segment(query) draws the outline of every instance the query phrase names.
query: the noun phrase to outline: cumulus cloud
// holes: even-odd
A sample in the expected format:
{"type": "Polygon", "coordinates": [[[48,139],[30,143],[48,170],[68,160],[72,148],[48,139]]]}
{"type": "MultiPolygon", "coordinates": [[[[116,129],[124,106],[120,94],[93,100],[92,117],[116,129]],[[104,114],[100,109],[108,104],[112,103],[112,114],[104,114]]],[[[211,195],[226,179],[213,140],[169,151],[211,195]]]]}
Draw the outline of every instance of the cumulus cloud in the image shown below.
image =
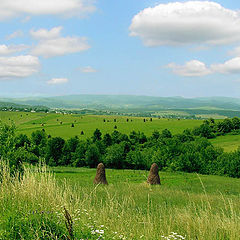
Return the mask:
{"type": "Polygon", "coordinates": [[[93,73],[97,72],[97,70],[90,66],[85,66],[87,67],[80,68],[80,71],[84,73],[93,73]]]}
{"type": "Polygon", "coordinates": [[[0,20],[3,20],[23,15],[57,15],[69,17],[74,16],[81,16],[87,13],[95,11],[95,7],[92,0],[0,0],[0,20]]]}
{"type": "Polygon", "coordinates": [[[135,15],[130,26],[130,35],[140,37],[146,46],[177,45],[175,46],[190,44],[198,44],[215,45],[230,44],[234,42],[240,41],[240,12],[224,8],[218,3],[206,1],[189,1],[187,2],[177,2],[165,4],[160,4],[151,8],[147,8],[135,15]]]}
{"type": "Polygon", "coordinates": [[[171,69],[172,69],[173,73],[177,75],[189,77],[198,77],[207,75],[212,73],[213,72],[209,69],[207,67],[203,62],[196,60],[192,60],[188,62],[187,62],[183,65],[178,65],[174,63],[171,63],[166,66],[171,69]]]}
{"type": "Polygon", "coordinates": [[[29,48],[27,45],[23,45],[24,44],[20,45],[9,45],[11,46],[4,45],[0,45],[0,55],[4,55],[3,56],[12,54],[14,53],[23,51],[29,48]]]}
{"type": "Polygon", "coordinates": [[[31,36],[39,40],[39,44],[32,48],[31,54],[38,56],[42,56],[46,58],[55,57],[53,56],[58,56],[84,51],[90,48],[89,44],[87,43],[87,39],[84,37],[62,37],[61,34],[62,27],[56,27],[49,30],[45,29],[41,29],[36,31],[32,30],[30,32],[31,36]]]}
{"type": "Polygon", "coordinates": [[[206,64],[200,61],[196,60],[192,60],[188,62],[187,62],[183,65],[178,65],[174,63],[171,63],[166,66],[167,68],[171,69],[173,73],[180,76],[191,77],[197,77],[204,76],[215,73],[226,74],[239,74],[240,72],[240,57],[237,57],[220,64],[212,64],[208,67],[207,68],[206,64]]]}
{"type": "Polygon", "coordinates": [[[211,69],[215,72],[217,72],[225,74],[235,74],[240,73],[240,57],[236,57],[236,58],[231,59],[222,64],[213,64],[211,65],[211,69]]]}
{"type": "Polygon", "coordinates": [[[5,79],[16,78],[27,77],[32,75],[33,74],[38,72],[39,70],[40,65],[39,60],[37,57],[29,55],[24,56],[22,55],[23,56],[7,57],[0,57],[0,79],[5,79]]]}
{"type": "Polygon", "coordinates": [[[45,29],[40,29],[36,31],[32,30],[30,31],[30,35],[34,38],[40,40],[47,39],[51,39],[60,37],[61,32],[62,30],[62,26],[58,26],[60,27],[55,27],[49,30],[45,29]]]}
{"type": "Polygon", "coordinates": [[[49,85],[55,85],[67,83],[69,80],[66,78],[54,78],[50,80],[47,82],[49,85]]]}

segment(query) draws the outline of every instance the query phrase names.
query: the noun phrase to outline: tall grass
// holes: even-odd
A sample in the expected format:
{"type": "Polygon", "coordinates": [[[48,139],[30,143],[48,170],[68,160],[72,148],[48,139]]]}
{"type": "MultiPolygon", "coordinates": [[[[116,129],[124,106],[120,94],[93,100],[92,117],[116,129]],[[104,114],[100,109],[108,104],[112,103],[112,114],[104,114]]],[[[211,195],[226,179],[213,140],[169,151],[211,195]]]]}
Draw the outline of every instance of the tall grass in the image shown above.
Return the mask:
{"type": "Polygon", "coordinates": [[[52,173],[47,170],[46,166],[30,167],[25,167],[23,176],[10,177],[8,166],[0,160],[0,174],[1,178],[0,197],[0,239],[108,239],[145,239],[149,240],[164,239],[192,239],[207,240],[220,239],[225,240],[240,239],[240,196],[227,196],[220,194],[207,194],[204,190],[204,184],[202,193],[188,193],[184,191],[172,190],[163,185],[152,187],[144,183],[117,183],[106,186],[72,186],[66,182],[59,184],[52,173]]]}

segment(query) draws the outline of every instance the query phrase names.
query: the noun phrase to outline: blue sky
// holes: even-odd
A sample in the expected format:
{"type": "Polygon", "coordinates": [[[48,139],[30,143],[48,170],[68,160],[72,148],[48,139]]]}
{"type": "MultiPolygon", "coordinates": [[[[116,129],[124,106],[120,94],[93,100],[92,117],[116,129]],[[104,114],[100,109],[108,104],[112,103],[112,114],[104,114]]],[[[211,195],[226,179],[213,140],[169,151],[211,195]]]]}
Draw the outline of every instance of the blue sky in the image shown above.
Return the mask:
{"type": "Polygon", "coordinates": [[[236,0],[200,1],[164,1],[142,0],[101,1],[75,0],[0,0],[0,97],[48,96],[78,94],[131,94],[138,95],[194,97],[205,96],[221,96],[240,97],[240,4],[236,0]]]}

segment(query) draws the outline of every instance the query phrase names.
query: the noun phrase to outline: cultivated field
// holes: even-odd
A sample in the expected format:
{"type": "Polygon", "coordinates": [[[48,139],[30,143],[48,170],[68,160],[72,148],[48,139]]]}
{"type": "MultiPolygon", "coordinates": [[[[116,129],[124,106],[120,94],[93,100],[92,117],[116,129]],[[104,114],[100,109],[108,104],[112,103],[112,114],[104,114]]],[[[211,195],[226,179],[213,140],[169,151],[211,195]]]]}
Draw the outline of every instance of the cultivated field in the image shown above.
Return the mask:
{"type": "Polygon", "coordinates": [[[201,120],[191,120],[163,119],[153,118],[152,123],[149,118],[145,118],[147,122],[143,122],[144,118],[140,117],[107,116],[75,115],[65,114],[67,115],[59,114],[34,113],[8,112],[0,112],[0,120],[6,123],[11,123],[12,121],[16,124],[18,132],[30,135],[33,131],[44,128],[48,134],[54,136],[59,136],[65,139],[67,139],[76,135],[82,138],[91,137],[96,128],[100,129],[102,133],[110,133],[114,131],[114,127],[117,126],[117,130],[123,133],[129,134],[132,130],[144,132],[147,136],[151,135],[154,130],[162,131],[164,129],[169,129],[173,134],[180,133],[187,128],[193,128],[200,125],[203,121],[201,120]],[[81,131],[83,131],[85,135],[80,135],[81,131]],[[115,118],[117,122],[113,122],[115,118]],[[71,127],[73,122],[74,127],[71,127]]]}
{"type": "MultiPolygon", "coordinates": [[[[47,133],[54,137],[57,136],[67,139],[76,135],[83,139],[92,136],[92,135],[96,128],[99,128],[103,134],[113,132],[115,126],[117,126],[117,130],[123,133],[129,134],[132,130],[144,132],[148,136],[150,136],[154,130],[162,131],[164,129],[169,129],[173,134],[180,133],[187,128],[191,129],[200,125],[204,121],[200,120],[195,120],[183,119],[179,120],[175,119],[163,119],[153,118],[152,122],[150,122],[150,118],[145,118],[147,120],[145,123],[143,117],[108,116],[96,115],[82,115],[58,114],[16,112],[0,112],[0,120],[9,124],[12,122],[17,126],[17,132],[27,134],[29,137],[34,130],[45,129],[47,133]],[[82,130],[85,135],[80,135],[82,130]],[[115,118],[117,122],[113,122],[115,118]],[[71,127],[73,122],[74,127],[71,127]]],[[[223,147],[225,151],[229,152],[237,149],[240,145],[240,135],[227,135],[218,137],[215,139],[210,140],[215,146],[223,147]]]]}

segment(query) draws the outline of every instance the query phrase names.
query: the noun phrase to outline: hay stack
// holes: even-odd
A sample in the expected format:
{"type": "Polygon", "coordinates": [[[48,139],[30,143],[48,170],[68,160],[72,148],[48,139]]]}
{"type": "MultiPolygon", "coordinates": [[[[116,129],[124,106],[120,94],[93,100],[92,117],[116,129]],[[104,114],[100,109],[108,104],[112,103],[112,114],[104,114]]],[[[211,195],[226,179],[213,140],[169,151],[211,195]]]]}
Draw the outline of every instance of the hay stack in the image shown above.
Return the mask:
{"type": "Polygon", "coordinates": [[[148,177],[147,182],[148,183],[152,185],[158,185],[162,184],[160,182],[160,178],[158,172],[158,167],[156,163],[153,163],[151,167],[150,172],[148,177]]]}
{"type": "Polygon", "coordinates": [[[105,168],[103,163],[99,163],[97,167],[97,170],[96,175],[94,180],[94,184],[103,184],[107,185],[108,183],[106,179],[105,168]]]}

